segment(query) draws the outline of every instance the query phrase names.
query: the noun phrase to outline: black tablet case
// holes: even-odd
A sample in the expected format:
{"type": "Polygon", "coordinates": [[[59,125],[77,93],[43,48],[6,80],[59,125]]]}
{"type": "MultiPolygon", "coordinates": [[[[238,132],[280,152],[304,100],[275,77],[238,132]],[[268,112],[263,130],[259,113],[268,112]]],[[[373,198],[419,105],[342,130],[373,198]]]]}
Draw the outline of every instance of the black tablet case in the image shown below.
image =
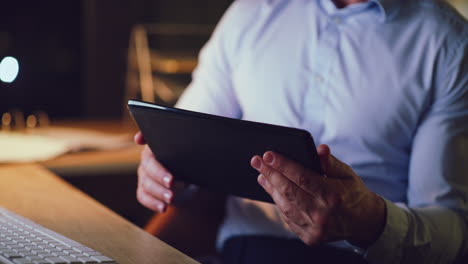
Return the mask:
{"type": "Polygon", "coordinates": [[[146,141],[158,160],[174,175],[175,179],[194,184],[211,191],[221,192],[259,201],[272,202],[271,198],[257,182],[258,172],[250,166],[250,160],[255,155],[261,155],[268,150],[272,150],[300,163],[304,166],[317,172],[323,174],[313,139],[309,132],[304,130],[216,116],[156,105],[131,99],[127,105],[133,117],[144,136],[146,141]]]}

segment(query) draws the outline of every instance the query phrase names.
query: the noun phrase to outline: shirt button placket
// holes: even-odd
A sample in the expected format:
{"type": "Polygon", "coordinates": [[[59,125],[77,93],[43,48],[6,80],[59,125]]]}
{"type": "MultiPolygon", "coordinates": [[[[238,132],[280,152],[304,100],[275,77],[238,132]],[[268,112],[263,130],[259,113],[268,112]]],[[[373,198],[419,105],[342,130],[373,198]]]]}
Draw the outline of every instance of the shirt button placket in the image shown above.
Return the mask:
{"type": "MultiPolygon", "coordinates": [[[[305,104],[306,108],[304,114],[305,115],[304,122],[315,120],[314,124],[318,127],[318,131],[322,132],[327,104],[327,78],[330,78],[331,70],[335,61],[339,38],[339,30],[337,26],[337,21],[331,20],[329,24],[322,31],[320,39],[318,40],[316,50],[311,51],[309,60],[312,67],[312,73],[310,87],[305,104]],[[308,111],[308,109],[314,109],[314,111],[308,111]]],[[[341,18],[338,23],[342,23],[341,18]]]]}

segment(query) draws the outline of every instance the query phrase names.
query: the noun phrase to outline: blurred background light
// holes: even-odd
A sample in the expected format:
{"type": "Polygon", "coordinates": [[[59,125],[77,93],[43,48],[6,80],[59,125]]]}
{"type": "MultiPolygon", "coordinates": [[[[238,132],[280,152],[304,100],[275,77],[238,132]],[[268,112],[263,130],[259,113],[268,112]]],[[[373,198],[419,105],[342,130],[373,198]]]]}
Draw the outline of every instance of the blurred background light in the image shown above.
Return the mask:
{"type": "Polygon", "coordinates": [[[13,82],[16,78],[18,74],[19,70],[19,64],[18,62],[15,58],[7,56],[0,63],[0,81],[7,83],[9,83],[13,82]]]}

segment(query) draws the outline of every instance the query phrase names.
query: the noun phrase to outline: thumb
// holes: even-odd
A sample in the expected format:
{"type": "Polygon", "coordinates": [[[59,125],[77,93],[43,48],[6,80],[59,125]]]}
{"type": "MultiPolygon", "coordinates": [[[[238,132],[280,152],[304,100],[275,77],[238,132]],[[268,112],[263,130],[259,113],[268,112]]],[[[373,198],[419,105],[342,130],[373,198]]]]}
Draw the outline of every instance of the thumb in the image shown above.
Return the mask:
{"type": "Polygon", "coordinates": [[[134,137],[134,140],[136,144],[142,145],[146,144],[146,142],[142,133],[140,132],[142,131],[140,131],[136,133],[134,137]]]}
{"type": "Polygon", "coordinates": [[[347,172],[346,165],[339,160],[334,157],[331,153],[331,151],[328,145],[323,144],[317,147],[317,152],[321,163],[322,169],[324,173],[327,177],[334,178],[343,178],[347,177],[348,173],[347,172]]]}

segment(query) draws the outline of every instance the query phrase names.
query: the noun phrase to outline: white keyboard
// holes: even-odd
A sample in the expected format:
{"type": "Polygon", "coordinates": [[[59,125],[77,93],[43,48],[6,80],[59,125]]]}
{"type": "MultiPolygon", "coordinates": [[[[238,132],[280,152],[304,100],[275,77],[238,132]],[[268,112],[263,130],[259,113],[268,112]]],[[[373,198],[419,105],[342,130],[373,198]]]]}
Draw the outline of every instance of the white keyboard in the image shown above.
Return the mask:
{"type": "Polygon", "coordinates": [[[70,239],[39,225],[4,208],[0,207],[0,264],[72,264],[95,263],[117,263],[112,259],[103,255],[98,252],[70,239]]]}

